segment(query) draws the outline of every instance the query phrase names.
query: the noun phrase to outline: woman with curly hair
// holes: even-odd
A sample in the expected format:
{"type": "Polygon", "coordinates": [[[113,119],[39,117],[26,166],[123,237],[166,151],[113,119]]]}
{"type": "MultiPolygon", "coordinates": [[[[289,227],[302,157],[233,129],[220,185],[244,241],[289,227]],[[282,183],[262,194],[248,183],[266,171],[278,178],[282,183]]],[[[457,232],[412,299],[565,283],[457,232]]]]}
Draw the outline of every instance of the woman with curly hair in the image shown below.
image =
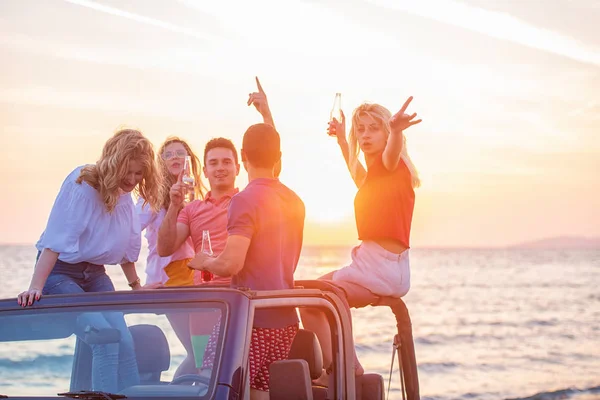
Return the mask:
{"type": "MultiPolygon", "coordinates": [[[[152,143],[137,130],[125,129],[119,131],[105,143],[100,159],[96,163],[76,168],[64,181],[50,213],[46,228],[37,243],[38,257],[29,288],[18,295],[18,303],[24,307],[40,300],[42,295],[114,291],[114,285],[106,273],[104,265],[120,264],[130,286],[133,290],[141,288],[134,264],[139,255],[141,244],[140,224],[131,195],[134,190],[152,207],[158,209],[160,205],[160,177],[157,171],[152,143]]],[[[78,319],[76,333],[84,342],[87,336],[85,332],[110,328],[120,330],[120,340],[118,345],[89,343],[92,350],[92,390],[114,392],[139,383],[139,377],[133,341],[122,314],[118,312],[94,312],[82,314],[78,319]]]]}

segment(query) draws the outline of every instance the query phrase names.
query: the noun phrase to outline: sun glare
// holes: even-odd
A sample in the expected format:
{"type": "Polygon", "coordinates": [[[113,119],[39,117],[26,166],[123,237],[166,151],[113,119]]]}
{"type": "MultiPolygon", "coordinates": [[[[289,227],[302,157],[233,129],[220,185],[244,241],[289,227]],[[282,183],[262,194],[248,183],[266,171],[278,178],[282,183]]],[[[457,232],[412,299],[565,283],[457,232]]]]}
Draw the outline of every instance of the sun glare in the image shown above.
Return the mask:
{"type": "Polygon", "coordinates": [[[353,201],[356,191],[347,181],[342,179],[298,180],[291,178],[290,183],[304,201],[306,209],[306,218],[307,222],[329,223],[337,223],[353,219],[353,201]]]}

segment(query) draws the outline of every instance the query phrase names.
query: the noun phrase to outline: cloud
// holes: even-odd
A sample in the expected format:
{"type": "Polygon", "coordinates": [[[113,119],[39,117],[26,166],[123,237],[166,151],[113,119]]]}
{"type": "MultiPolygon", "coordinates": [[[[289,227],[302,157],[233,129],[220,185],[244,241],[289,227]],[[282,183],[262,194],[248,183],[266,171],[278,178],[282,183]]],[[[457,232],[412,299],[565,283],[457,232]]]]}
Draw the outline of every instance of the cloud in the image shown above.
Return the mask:
{"type": "Polygon", "coordinates": [[[585,63],[600,66],[600,52],[572,38],[550,30],[536,27],[508,14],[484,9],[448,0],[425,0],[418,2],[387,0],[367,0],[368,3],[385,8],[404,12],[473,31],[492,37],[525,46],[545,51],[585,63]]]}
{"type": "Polygon", "coordinates": [[[567,113],[571,117],[582,117],[596,121],[600,120],[600,103],[596,101],[591,101],[581,107],[572,110],[567,113]]]}
{"type": "Polygon", "coordinates": [[[84,7],[119,17],[130,19],[130,20],[160,28],[171,32],[180,34],[197,39],[212,41],[222,39],[208,33],[186,28],[158,19],[145,16],[105,5],[89,0],[64,0],[65,2],[84,7]]]}

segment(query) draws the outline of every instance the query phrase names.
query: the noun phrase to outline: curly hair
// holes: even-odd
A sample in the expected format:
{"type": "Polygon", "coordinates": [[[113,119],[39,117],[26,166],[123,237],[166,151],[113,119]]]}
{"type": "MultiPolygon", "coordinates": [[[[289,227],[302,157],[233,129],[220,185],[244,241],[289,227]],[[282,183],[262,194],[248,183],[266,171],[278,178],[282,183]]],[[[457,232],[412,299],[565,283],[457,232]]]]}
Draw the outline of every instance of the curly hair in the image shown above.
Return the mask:
{"type": "Polygon", "coordinates": [[[100,194],[108,212],[113,212],[120,196],[120,184],[129,171],[129,164],[132,159],[142,164],[143,179],[134,190],[136,194],[144,198],[146,203],[156,210],[160,209],[161,191],[161,178],[157,171],[154,152],[152,144],[140,131],[131,129],[123,129],[118,131],[105,144],[100,158],[95,164],[84,166],[76,182],[80,184],[84,181],[97,190],[100,194]]]}
{"type": "Polygon", "coordinates": [[[170,202],[170,189],[172,185],[176,183],[176,178],[172,176],[162,156],[167,146],[174,143],[179,143],[184,147],[188,155],[191,156],[192,166],[192,171],[195,179],[194,198],[197,199],[203,199],[206,188],[202,182],[200,173],[201,167],[200,161],[196,154],[191,149],[187,142],[175,136],[169,136],[160,147],[157,154],[157,161],[162,178],[161,183],[161,191],[162,195],[161,204],[163,208],[168,209],[170,202]]]}
{"type": "MultiPolygon", "coordinates": [[[[359,118],[363,115],[367,115],[379,122],[386,133],[389,137],[390,131],[389,121],[392,116],[391,112],[386,108],[378,104],[364,103],[355,109],[352,116],[351,127],[348,135],[349,151],[349,157],[350,171],[353,177],[357,177],[358,165],[358,158],[360,150],[356,133],[356,127],[359,123],[359,118]]],[[[418,172],[411,159],[408,154],[405,135],[403,135],[403,144],[400,156],[407,166],[411,174],[413,188],[418,188],[421,184],[418,172]]]]}

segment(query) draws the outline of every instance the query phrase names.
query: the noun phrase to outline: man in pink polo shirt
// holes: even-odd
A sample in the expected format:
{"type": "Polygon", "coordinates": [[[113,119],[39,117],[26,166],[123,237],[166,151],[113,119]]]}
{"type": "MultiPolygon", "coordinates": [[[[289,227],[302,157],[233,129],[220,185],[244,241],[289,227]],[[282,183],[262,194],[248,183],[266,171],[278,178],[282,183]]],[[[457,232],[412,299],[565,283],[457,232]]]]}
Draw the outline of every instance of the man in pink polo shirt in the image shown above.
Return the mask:
{"type": "MultiPolygon", "coordinates": [[[[203,172],[209,183],[210,190],[203,200],[195,200],[184,207],[184,194],[181,181],[172,186],[170,194],[171,202],[158,232],[157,251],[161,257],[174,253],[190,236],[196,253],[200,253],[202,244],[202,230],[209,230],[213,252],[218,255],[224,250],[227,238],[228,208],[231,199],[238,191],[234,183],[240,169],[236,148],[228,138],[214,138],[205,145],[203,172]]],[[[195,374],[205,361],[205,349],[218,316],[207,313],[200,319],[181,314],[170,315],[169,320],[187,353],[182,372],[188,374],[195,374]]],[[[231,279],[214,275],[213,281],[229,285],[231,279]]],[[[194,283],[202,284],[201,274],[194,270],[194,283]]]]}

